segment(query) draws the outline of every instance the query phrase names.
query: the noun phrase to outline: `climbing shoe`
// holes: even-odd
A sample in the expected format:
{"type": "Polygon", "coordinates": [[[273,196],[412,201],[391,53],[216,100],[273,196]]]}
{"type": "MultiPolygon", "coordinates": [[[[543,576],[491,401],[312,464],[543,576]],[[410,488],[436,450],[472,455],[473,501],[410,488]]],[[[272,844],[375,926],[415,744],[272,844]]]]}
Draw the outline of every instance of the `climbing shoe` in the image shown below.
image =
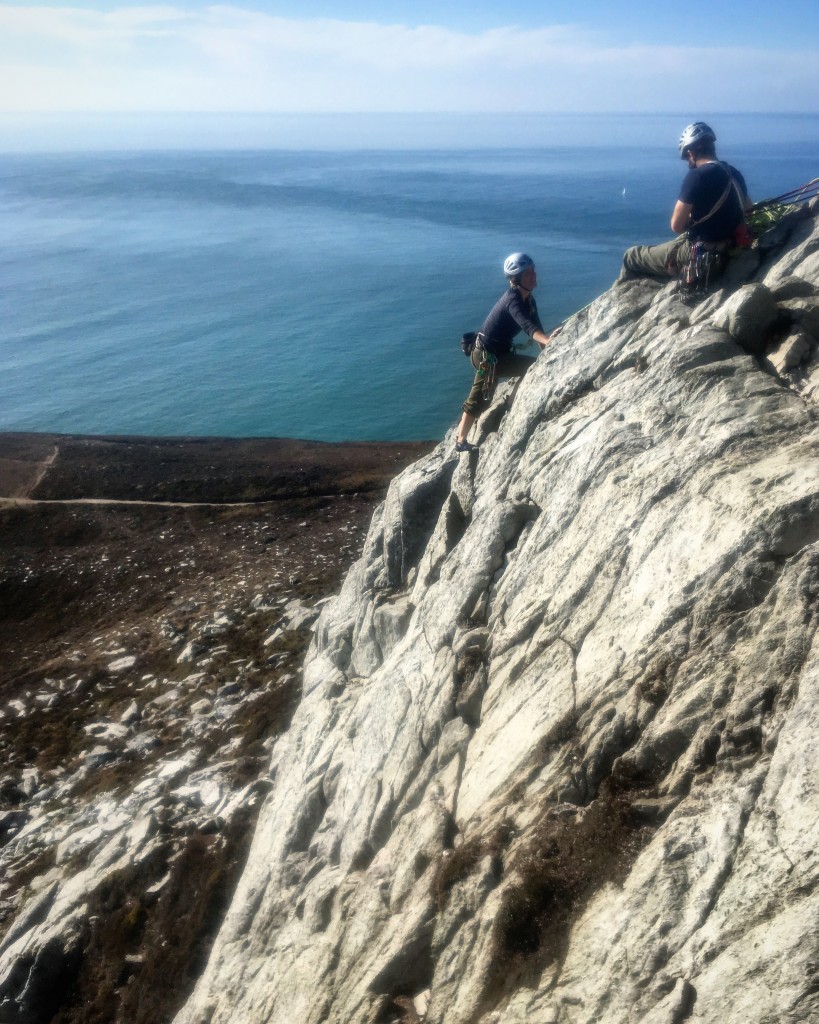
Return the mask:
{"type": "Polygon", "coordinates": [[[467,440],[463,440],[461,441],[456,441],[455,448],[456,452],[461,453],[466,452],[470,452],[477,449],[477,446],[472,444],[467,440]]]}

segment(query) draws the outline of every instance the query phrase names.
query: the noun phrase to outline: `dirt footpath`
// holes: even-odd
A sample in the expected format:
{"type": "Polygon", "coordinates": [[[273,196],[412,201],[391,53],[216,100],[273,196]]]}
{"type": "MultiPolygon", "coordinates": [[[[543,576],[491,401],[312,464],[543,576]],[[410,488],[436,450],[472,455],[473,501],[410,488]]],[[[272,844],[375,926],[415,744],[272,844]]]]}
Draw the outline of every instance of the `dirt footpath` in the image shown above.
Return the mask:
{"type": "Polygon", "coordinates": [[[375,505],[380,501],[392,476],[433,447],[431,443],[362,443],[338,445],[282,439],[88,437],[40,434],[0,434],[0,653],[0,686],[4,690],[23,676],[107,628],[139,624],[148,615],[194,602],[199,606],[236,601],[271,587],[313,600],[332,592],[359,551],[375,505]]]}

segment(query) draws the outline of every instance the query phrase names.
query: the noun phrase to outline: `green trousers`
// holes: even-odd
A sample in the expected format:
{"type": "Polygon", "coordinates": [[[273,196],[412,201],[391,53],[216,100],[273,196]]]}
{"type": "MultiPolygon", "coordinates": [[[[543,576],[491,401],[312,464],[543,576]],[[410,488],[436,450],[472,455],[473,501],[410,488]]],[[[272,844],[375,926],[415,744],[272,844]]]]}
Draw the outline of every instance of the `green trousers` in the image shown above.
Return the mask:
{"type": "Polygon", "coordinates": [[[625,251],[619,280],[626,280],[639,277],[676,277],[687,263],[690,256],[692,244],[685,235],[681,235],[671,241],[653,246],[634,246],[625,251]]]}

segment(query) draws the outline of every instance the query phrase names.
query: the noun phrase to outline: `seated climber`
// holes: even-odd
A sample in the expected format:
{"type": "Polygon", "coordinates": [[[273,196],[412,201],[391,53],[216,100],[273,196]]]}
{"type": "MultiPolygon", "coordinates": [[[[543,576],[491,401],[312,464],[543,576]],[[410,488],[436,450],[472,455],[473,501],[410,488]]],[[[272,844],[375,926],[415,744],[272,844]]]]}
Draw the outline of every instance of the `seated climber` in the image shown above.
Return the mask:
{"type": "Polygon", "coordinates": [[[513,343],[513,338],[523,331],[542,348],[556,335],[557,329],[549,336],[544,331],[532,293],[538,282],[534,262],[525,253],[514,253],[504,261],[503,271],[509,282],[509,287],[495,304],[477,335],[470,357],[476,372],[472,387],[463,407],[463,414],[457,431],[456,452],[472,451],[476,446],[467,441],[467,437],[477,415],[491,400],[497,377],[515,377],[524,375],[534,361],[534,357],[518,354],[513,343]]]}
{"type": "Polygon", "coordinates": [[[639,277],[676,277],[688,264],[694,243],[700,242],[710,252],[725,252],[737,243],[737,234],[744,222],[744,212],[751,205],[744,178],[736,168],[717,159],[715,149],[716,135],[705,122],[696,122],[685,128],[679,142],[680,157],[688,163],[689,170],[683,181],[670,221],[671,230],[679,235],[669,242],[650,246],[633,246],[625,252],[619,281],[639,277]]]}

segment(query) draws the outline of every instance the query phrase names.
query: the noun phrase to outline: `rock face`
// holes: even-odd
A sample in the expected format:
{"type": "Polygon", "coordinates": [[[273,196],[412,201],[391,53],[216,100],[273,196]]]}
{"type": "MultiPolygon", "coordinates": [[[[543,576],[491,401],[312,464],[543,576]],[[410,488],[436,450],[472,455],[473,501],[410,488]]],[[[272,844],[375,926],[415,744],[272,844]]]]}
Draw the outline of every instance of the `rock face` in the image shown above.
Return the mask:
{"type": "Polygon", "coordinates": [[[641,280],[614,288],[568,324],[512,396],[503,393],[479,424],[480,452],[457,458],[451,439],[396,479],[340,595],[323,610],[306,665],[302,706],[272,755],[274,786],[260,817],[249,860],[205,972],[177,1024],[427,1021],[442,1024],[761,1022],[815,1020],[819,1011],[819,841],[817,597],[819,593],[819,422],[803,383],[815,372],[819,231],[811,219],[797,223],[782,251],[745,263],[754,280],[688,309],[669,286],[641,280]],[[735,339],[774,349],[796,331],[809,341],[802,381],[774,378],[735,339]]]}
{"type": "MultiPolygon", "coordinates": [[[[819,424],[815,400],[819,371],[819,229],[810,217],[778,228],[777,244],[746,255],[719,291],[694,308],[681,304],[673,285],[640,280],[617,286],[571,320],[517,388],[505,387],[477,425],[480,451],[456,457],[452,437],[396,479],[338,596],[322,607],[304,669],[302,699],[291,725],[272,750],[271,781],[246,866],[203,974],[176,1024],[380,1024],[423,1020],[431,1024],[773,1024],[815,1021],[819,1012],[819,779],[815,745],[819,722],[819,424]]],[[[53,890],[21,916],[0,952],[0,992],[8,1021],[24,998],[32,962],[46,964],[60,946],[53,890]]]]}

